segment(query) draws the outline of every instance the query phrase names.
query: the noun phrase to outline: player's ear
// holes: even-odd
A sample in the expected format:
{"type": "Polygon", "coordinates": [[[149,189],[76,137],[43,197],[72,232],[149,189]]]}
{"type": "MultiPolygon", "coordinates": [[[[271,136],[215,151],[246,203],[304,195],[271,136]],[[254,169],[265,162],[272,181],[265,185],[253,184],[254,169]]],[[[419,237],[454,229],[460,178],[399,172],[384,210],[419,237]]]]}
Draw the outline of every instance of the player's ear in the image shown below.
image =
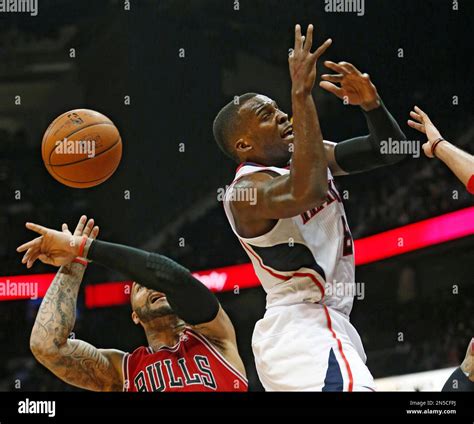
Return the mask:
{"type": "Polygon", "coordinates": [[[133,321],[137,326],[140,322],[139,318],[135,311],[132,311],[132,312],[131,316],[133,321]]]}
{"type": "Polygon", "coordinates": [[[235,142],[235,145],[234,145],[237,152],[247,152],[253,148],[245,139],[241,138],[235,142]]]}

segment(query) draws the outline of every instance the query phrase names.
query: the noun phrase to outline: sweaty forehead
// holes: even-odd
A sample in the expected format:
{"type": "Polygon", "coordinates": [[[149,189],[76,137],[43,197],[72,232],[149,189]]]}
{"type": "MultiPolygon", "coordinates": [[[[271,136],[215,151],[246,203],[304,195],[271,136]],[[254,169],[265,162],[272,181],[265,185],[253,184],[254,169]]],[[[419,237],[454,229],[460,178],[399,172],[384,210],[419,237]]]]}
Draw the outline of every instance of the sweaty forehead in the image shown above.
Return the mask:
{"type": "Polygon", "coordinates": [[[249,100],[241,107],[240,112],[245,114],[250,112],[251,113],[255,114],[263,105],[268,104],[275,104],[275,101],[268,97],[264,95],[258,95],[256,96],[255,96],[249,100]]]}

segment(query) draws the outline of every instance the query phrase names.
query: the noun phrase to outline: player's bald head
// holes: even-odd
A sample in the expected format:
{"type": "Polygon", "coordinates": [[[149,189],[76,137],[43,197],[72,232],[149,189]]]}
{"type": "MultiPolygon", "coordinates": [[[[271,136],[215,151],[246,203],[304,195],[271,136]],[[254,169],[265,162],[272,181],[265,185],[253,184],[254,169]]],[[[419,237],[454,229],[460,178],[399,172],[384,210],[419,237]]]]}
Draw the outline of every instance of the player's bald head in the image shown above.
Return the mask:
{"type": "Polygon", "coordinates": [[[242,130],[242,117],[240,113],[241,108],[250,100],[259,95],[256,93],[246,93],[237,97],[236,97],[222,108],[217,115],[213,124],[213,132],[216,142],[222,151],[229,157],[238,163],[239,159],[235,150],[234,142],[238,139],[242,130]]]}

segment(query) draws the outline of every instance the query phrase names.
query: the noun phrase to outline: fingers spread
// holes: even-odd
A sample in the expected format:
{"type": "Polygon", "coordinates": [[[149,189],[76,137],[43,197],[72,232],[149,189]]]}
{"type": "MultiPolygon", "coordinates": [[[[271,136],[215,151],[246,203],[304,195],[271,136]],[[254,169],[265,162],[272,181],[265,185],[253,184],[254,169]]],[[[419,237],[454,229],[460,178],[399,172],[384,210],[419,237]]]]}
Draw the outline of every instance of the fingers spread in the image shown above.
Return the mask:
{"type": "Polygon", "coordinates": [[[89,237],[94,226],[94,220],[90,218],[82,233],[82,235],[89,237]]]}
{"type": "Polygon", "coordinates": [[[426,113],[417,106],[414,107],[414,108],[417,113],[423,116],[424,115],[426,115],[426,113]]]}
{"type": "Polygon", "coordinates": [[[331,61],[325,61],[324,64],[326,67],[338,73],[343,75],[347,75],[348,73],[347,69],[338,64],[335,63],[331,61]]]}
{"type": "Polygon", "coordinates": [[[327,50],[332,43],[332,39],[328,39],[315,51],[314,55],[316,58],[317,59],[327,50]]]}
{"type": "Polygon", "coordinates": [[[301,28],[299,24],[298,23],[295,27],[295,39],[294,50],[297,51],[301,50],[302,46],[302,39],[301,32],[301,28]]]}
{"type": "Polygon", "coordinates": [[[93,239],[96,239],[97,235],[98,237],[99,232],[99,228],[100,227],[96,226],[92,229],[90,236],[89,237],[93,239]]]}
{"type": "Polygon", "coordinates": [[[343,61],[338,63],[340,64],[339,65],[346,69],[348,73],[353,73],[358,74],[360,75],[361,73],[355,66],[350,63],[343,61]]]}
{"type": "Polygon", "coordinates": [[[411,111],[410,114],[410,116],[414,119],[415,119],[420,122],[423,122],[423,120],[422,116],[418,114],[415,112],[411,111]]]}
{"type": "Polygon", "coordinates": [[[39,248],[42,242],[42,237],[39,237],[26,243],[22,245],[17,248],[17,252],[21,252],[25,251],[30,248],[39,248]]]}
{"type": "Polygon", "coordinates": [[[341,74],[332,74],[334,75],[327,74],[323,74],[321,77],[323,80],[335,83],[339,83],[342,81],[343,77],[343,75],[341,74]]]}
{"type": "Polygon", "coordinates": [[[343,96],[343,90],[330,82],[324,81],[323,81],[319,83],[320,87],[330,92],[338,97],[338,98],[342,98],[343,96]]]}
{"type": "Polygon", "coordinates": [[[43,235],[46,234],[48,229],[47,228],[37,224],[27,222],[25,225],[26,227],[27,228],[38,233],[43,235]]]}
{"type": "Polygon", "coordinates": [[[86,215],[82,215],[78,223],[74,232],[74,235],[82,235],[83,231],[85,225],[87,220],[87,216],[86,215]]]}
{"type": "Polygon", "coordinates": [[[410,127],[415,129],[423,133],[425,133],[425,126],[422,124],[415,122],[411,120],[407,120],[409,121],[407,122],[410,127]]]}
{"type": "Polygon", "coordinates": [[[311,23],[308,27],[305,40],[304,43],[304,49],[307,53],[308,52],[311,50],[313,39],[313,26],[311,23]]]}

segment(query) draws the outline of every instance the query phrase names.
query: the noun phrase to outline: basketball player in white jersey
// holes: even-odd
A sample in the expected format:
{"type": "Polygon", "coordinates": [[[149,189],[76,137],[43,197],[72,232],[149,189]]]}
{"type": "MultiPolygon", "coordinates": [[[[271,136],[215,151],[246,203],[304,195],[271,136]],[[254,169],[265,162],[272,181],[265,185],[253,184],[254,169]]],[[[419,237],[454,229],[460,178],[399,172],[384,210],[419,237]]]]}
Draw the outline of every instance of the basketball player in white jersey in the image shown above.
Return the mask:
{"type": "Polygon", "coordinates": [[[316,62],[331,43],[329,39],[312,54],[313,25],[308,26],[306,41],[298,24],[295,29],[295,44],[289,58],[289,66],[292,83],[293,124],[274,101],[263,95],[248,93],[239,97],[239,102],[231,102],[220,111],[214,122],[214,134],[219,147],[239,164],[235,178],[225,194],[224,207],[232,228],[250,258],[267,295],[266,314],[257,323],[253,334],[252,345],[259,377],[266,390],[353,391],[374,391],[374,381],[365,364],[366,358],[359,335],[349,320],[354,295],[344,295],[355,286],[353,243],[340,196],[334,184],[333,176],[359,172],[399,161],[403,156],[381,154],[380,143],[384,140],[405,140],[404,133],[383,105],[368,75],[362,74],[350,63],[325,62],[326,66],[338,73],[324,76],[320,86],[351,104],[360,106],[366,114],[370,135],[335,143],[323,141],[316,108],[311,94],[316,78],[316,62]],[[256,192],[256,199],[248,193],[256,192]]]}

